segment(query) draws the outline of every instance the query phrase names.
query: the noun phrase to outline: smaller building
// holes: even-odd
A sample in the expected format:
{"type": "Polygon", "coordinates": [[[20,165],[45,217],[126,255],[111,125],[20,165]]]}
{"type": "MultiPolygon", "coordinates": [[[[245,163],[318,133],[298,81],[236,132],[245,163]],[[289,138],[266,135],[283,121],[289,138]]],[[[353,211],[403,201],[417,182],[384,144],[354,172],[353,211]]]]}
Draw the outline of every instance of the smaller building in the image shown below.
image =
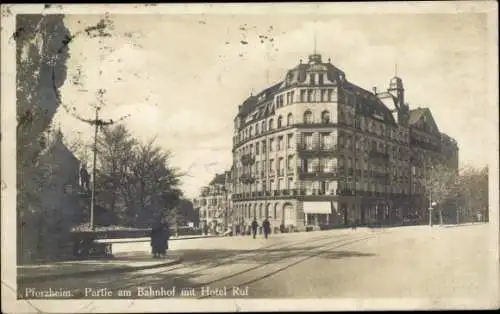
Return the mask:
{"type": "Polygon", "coordinates": [[[193,200],[194,207],[199,213],[200,227],[210,233],[222,233],[228,228],[232,226],[231,185],[231,171],[227,171],[221,174],[216,174],[212,181],[206,186],[201,189],[199,197],[193,200]]]}

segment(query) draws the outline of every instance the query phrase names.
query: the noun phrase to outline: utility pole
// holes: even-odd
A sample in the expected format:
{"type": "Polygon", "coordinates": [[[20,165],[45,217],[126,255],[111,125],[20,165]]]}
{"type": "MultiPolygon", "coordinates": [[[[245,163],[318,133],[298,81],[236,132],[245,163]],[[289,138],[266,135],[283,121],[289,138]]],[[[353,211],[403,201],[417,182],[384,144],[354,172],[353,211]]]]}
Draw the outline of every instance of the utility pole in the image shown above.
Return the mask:
{"type": "Polygon", "coordinates": [[[97,139],[98,135],[99,127],[103,128],[105,126],[111,125],[121,121],[128,117],[128,116],[123,117],[116,121],[114,121],[111,119],[105,121],[105,120],[99,118],[99,112],[103,103],[102,98],[105,91],[101,89],[98,91],[99,101],[99,105],[95,107],[95,118],[94,120],[82,118],[74,114],[72,115],[81,121],[94,126],[94,132],[93,155],[92,183],[91,199],[90,210],[90,216],[89,223],[93,232],[95,230],[94,219],[95,215],[96,195],[96,174],[97,152],[97,139]]]}
{"type": "MultiPolygon", "coordinates": [[[[92,182],[91,202],[90,215],[90,219],[89,223],[93,232],[95,229],[94,220],[94,216],[96,200],[95,191],[96,193],[96,174],[97,152],[97,140],[99,128],[104,126],[111,125],[114,123],[112,120],[106,121],[99,119],[100,106],[96,106],[95,119],[91,120],[79,119],[81,120],[95,126],[94,133],[93,156],[92,182]]],[[[104,92],[100,91],[100,95],[104,92]]]]}

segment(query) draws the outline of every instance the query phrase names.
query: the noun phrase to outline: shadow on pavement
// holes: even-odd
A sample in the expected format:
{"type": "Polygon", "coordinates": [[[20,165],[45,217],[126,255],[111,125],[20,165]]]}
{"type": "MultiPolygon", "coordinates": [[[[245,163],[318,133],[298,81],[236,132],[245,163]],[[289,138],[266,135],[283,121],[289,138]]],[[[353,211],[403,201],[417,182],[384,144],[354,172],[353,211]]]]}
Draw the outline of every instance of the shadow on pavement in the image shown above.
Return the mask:
{"type": "Polygon", "coordinates": [[[303,257],[314,256],[318,258],[329,259],[334,259],[352,257],[361,257],[372,256],[375,254],[350,251],[317,250],[322,246],[307,246],[299,248],[285,248],[254,250],[224,250],[218,249],[196,250],[184,250],[179,252],[182,257],[183,264],[214,266],[224,265],[238,263],[253,263],[251,264],[279,262],[284,259],[294,257],[303,257]]]}
{"type": "MultiPolygon", "coordinates": [[[[321,246],[309,246],[298,248],[263,249],[258,251],[213,249],[201,250],[191,250],[177,251],[176,254],[180,254],[183,260],[182,264],[165,268],[159,268],[144,270],[140,272],[127,272],[97,275],[71,279],[40,282],[35,285],[39,288],[72,289],[73,298],[92,298],[85,294],[85,288],[91,288],[95,290],[102,288],[112,291],[113,295],[109,297],[98,297],[102,299],[131,298],[135,297],[148,298],[180,297],[182,288],[186,288],[184,297],[199,297],[199,291],[193,295],[189,295],[189,288],[195,288],[199,290],[200,284],[207,281],[206,270],[210,269],[210,273],[219,266],[242,263],[249,266],[234,269],[228,273],[226,269],[221,273],[221,279],[228,279],[253,270],[262,268],[267,265],[285,261],[290,258],[297,259],[305,259],[313,257],[332,260],[336,259],[374,256],[374,254],[354,251],[343,251],[321,250],[321,246]],[[157,295],[149,295],[149,288],[158,291],[157,295]],[[130,291],[131,295],[119,295],[119,291],[130,291]],[[172,273],[173,270],[179,270],[179,273],[172,273]],[[196,269],[185,268],[190,265],[196,269]],[[142,295],[137,294],[142,291],[142,295]],[[172,293],[176,295],[167,295],[172,293]]],[[[27,283],[19,283],[18,292],[34,286],[27,283]]],[[[80,265],[85,268],[91,265],[80,265]]],[[[102,265],[95,265],[95,267],[102,267],[102,265]]],[[[220,279],[216,279],[212,282],[216,282],[220,279]]],[[[283,265],[285,269],[287,265],[283,265]]]]}

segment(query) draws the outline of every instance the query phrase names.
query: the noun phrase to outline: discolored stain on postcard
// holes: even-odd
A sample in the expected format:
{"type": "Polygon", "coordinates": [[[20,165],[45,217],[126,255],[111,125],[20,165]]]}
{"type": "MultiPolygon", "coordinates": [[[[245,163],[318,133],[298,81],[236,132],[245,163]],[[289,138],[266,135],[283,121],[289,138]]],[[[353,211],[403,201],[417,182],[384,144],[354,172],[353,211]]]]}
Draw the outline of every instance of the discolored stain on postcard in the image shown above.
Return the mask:
{"type": "Polygon", "coordinates": [[[434,1],[433,5],[395,3],[269,4],[2,5],[2,307],[7,312],[142,312],[243,311],[498,308],[498,121],[497,6],[487,1],[452,3],[434,1]]]}

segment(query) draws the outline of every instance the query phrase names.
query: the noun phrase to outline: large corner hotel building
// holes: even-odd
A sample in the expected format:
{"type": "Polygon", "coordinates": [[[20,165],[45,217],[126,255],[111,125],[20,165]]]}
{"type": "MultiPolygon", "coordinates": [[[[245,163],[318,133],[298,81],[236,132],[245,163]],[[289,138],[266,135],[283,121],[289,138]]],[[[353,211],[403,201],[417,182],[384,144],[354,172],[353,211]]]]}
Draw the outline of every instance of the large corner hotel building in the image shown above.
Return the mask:
{"type": "Polygon", "coordinates": [[[380,223],[390,223],[412,215],[426,218],[428,205],[425,190],[419,180],[433,164],[442,163],[458,169],[458,148],[455,140],[440,132],[428,108],[412,108],[405,102],[403,80],[397,76],[390,79],[387,90],[370,92],[348,81],[344,72],[328,62],[324,62],[319,54],[309,55],[307,64],[302,62],[286,73],[284,80],[245,100],[240,106],[234,121],[232,183],[232,204],[233,222],[249,224],[255,216],[259,221],[269,216],[273,227],[281,225],[303,230],[306,225],[340,225],[380,223]]]}

